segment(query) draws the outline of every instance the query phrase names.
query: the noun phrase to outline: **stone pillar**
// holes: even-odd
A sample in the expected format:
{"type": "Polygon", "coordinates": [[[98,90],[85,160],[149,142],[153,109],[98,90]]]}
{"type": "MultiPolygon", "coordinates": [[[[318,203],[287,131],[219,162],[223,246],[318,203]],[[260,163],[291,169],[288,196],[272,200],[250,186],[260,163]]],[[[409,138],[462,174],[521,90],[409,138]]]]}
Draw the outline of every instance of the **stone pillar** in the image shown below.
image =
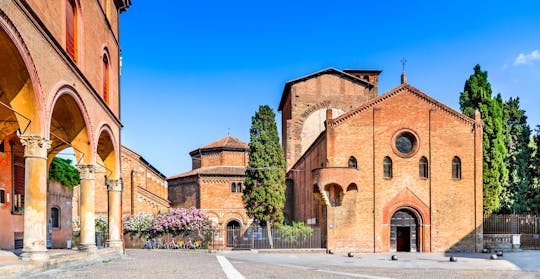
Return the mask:
{"type": "Polygon", "coordinates": [[[95,203],[94,199],[95,191],[94,193],[95,171],[96,167],[92,163],[87,165],[76,165],[80,173],[80,241],[79,250],[94,252],[97,250],[95,239],[95,203]]]}
{"type": "Polygon", "coordinates": [[[108,224],[109,238],[107,242],[109,247],[112,247],[122,249],[123,245],[121,235],[122,237],[122,227],[121,223],[122,213],[121,201],[122,197],[122,181],[119,179],[106,179],[106,183],[108,192],[108,224]]]}
{"type": "Polygon", "coordinates": [[[22,256],[23,260],[45,261],[49,258],[46,247],[47,221],[47,151],[50,147],[50,141],[39,136],[29,135],[24,135],[20,137],[21,144],[25,147],[24,155],[25,157],[25,193],[24,216],[24,235],[22,256]]]}

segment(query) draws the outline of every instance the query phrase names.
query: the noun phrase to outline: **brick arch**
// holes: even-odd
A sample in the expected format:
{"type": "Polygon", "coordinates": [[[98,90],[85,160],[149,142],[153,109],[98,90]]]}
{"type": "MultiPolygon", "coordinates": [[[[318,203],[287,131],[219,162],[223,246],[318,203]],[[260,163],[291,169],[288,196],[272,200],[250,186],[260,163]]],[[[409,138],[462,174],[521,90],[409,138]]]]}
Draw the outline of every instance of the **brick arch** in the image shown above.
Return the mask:
{"type": "Polygon", "coordinates": [[[419,243],[419,251],[424,252],[431,252],[430,242],[431,243],[430,237],[431,219],[429,207],[422,201],[409,189],[405,188],[384,206],[382,219],[383,233],[383,250],[387,252],[390,251],[390,229],[391,219],[394,213],[400,210],[405,209],[414,214],[418,221],[419,225],[418,236],[417,236],[419,243]]]}
{"type": "Polygon", "coordinates": [[[49,136],[45,121],[38,121],[41,120],[46,119],[46,114],[44,108],[45,99],[40,80],[36,67],[29,50],[20,33],[7,15],[0,9],[0,27],[7,35],[16,48],[19,54],[22,59],[31,82],[35,101],[36,101],[35,114],[39,119],[37,119],[39,124],[38,127],[41,136],[46,138],[49,136]]]}
{"type": "Polygon", "coordinates": [[[100,123],[99,129],[97,131],[94,135],[96,138],[94,139],[96,144],[94,145],[94,149],[92,153],[96,156],[102,157],[106,155],[113,155],[114,157],[101,158],[104,162],[107,171],[111,171],[112,172],[106,176],[109,178],[116,178],[120,176],[120,155],[118,143],[114,133],[109,124],[105,123],[100,123]],[[112,149],[110,153],[104,154],[100,154],[100,150],[106,150],[111,147],[112,149]],[[110,144],[113,146],[108,147],[108,144],[110,144]]]}

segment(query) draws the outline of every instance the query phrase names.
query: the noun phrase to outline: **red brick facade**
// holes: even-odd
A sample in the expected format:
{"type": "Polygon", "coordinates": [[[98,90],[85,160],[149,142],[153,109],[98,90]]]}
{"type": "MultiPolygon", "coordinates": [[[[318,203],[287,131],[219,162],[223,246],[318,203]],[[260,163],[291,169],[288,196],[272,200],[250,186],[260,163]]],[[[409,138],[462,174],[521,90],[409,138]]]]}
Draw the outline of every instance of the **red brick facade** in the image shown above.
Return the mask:
{"type": "Polygon", "coordinates": [[[195,207],[201,209],[207,214],[214,224],[220,228],[222,234],[217,240],[222,242],[215,245],[226,245],[226,235],[224,231],[231,222],[237,222],[244,231],[251,222],[245,211],[242,199],[242,190],[244,186],[245,171],[248,161],[248,145],[234,137],[228,136],[191,152],[193,163],[193,170],[168,178],[169,199],[173,208],[184,208],[195,207]]]}
{"type": "Polygon", "coordinates": [[[297,220],[302,220],[322,228],[325,247],[339,251],[382,252],[395,250],[412,251],[474,251],[482,248],[482,122],[479,115],[472,119],[454,111],[406,83],[380,96],[366,94],[368,87],[362,82],[351,83],[351,87],[343,86],[352,79],[344,73],[334,70],[320,72],[303,79],[288,83],[280,107],[283,113],[283,140],[289,168],[288,177],[294,202],[288,203],[287,214],[297,220]],[[311,129],[303,121],[316,111],[311,107],[317,103],[326,104],[326,120],[322,119],[325,128],[303,154],[297,154],[303,139],[298,132],[311,129]],[[460,161],[460,177],[453,178],[453,157],[458,157],[460,161]],[[409,139],[411,144],[405,153],[401,152],[395,141],[409,139]],[[387,156],[391,161],[391,176],[384,172],[384,161],[387,156]],[[403,212],[411,223],[410,228],[398,222],[406,222],[397,218],[403,212]],[[420,160],[427,160],[427,173],[420,173],[420,160]],[[336,107],[346,111],[337,117],[333,114],[336,107]],[[338,100],[355,108],[339,107],[338,100]]]}

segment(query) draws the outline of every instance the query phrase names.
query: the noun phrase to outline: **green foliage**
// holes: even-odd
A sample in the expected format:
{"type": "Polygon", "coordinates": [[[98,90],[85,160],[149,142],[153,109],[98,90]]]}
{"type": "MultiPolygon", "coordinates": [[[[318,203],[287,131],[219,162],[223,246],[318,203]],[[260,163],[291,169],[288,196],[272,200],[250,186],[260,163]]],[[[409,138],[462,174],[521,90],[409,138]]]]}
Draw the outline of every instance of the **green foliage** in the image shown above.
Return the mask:
{"type": "Polygon", "coordinates": [[[464,90],[460,96],[460,106],[463,113],[473,118],[475,110],[479,110],[484,122],[483,141],[483,175],[484,197],[483,201],[485,214],[489,214],[498,210],[501,206],[501,202],[500,198],[503,193],[503,187],[506,185],[508,177],[508,171],[505,164],[505,160],[507,156],[507,151],[504,140],[504,134],[503,103],[500,94],[495,98],[492,98],[492,93],[491,86],[487,79],[487,72],[481,70],[480,65],[475,65],[474,72],[465,83],[464,90]]]}
{"type": "Polygon", "coordinates": [[[60,157],[54,157],[50,165],[49,172],[49,179],[60,182],[61,184],[70,189],[73,189],[74,186],[79,185],[80,181],[79,171],[72,165],[71,166],[72,161],[68,159],[58,158],[60,157]]]}
{"type": "Polygon", "coordinates": [[[283,155],[283,151],[280,144],[275,119],[275,114],[269,106],[265,105],[259,107],[258,111],[252,118],[252,125],[250,131],[250,145],[249,163],[246,173],[245,189],[242,196],[245,206],[248,215],[262,224],[266,223],[270,224],[274,222],[281,223],[283,219],[283,214],[282,210],[284,206],[285,196],[285,161],[283,155]]]}
{"type": "Polygon", "coordinates": [[[540,214],[540,125],[538,125],[535,131],[535,135],[531,138],[531,142],[530,146],[532,150],[532,153],[530,163],[531,193],[531,199],[530,203],[531,207],[530,212],[536,214],[540,214]]]}
{"type": "Polygon", "coordinates": [[[531,202],[534,197],[534,192],[532,191],[529,166],[531,159],[532,149],[529,145],[531,130],[527,124],[527,117],[524,110],[520,108],[519,98],[510,98],[504,105],[504,118],[506,126],[505,137],[505,144],[508,151],[508,155],[505,161],[509,173],[507,186],[505,187],[505,191],[502,207],[499,213],[527,213],[531,211],[531,202]]]}
{"type": "Polygon", "coordinates": [[[108,232],[108,218],[107,216],[97,215],[95,218],[95,226],[96,230],[105,234],[108,232]]]}
{"type": "Polygon", "coordinates": [[[310,237],[314,230],[310,227],[305,225],[304,222],[293,222],[292,225],[278,225],[277,227],[279,231],[281,234],[282,239],[289,242],[293,242],[298,240],[298,239],[310,237]]]}

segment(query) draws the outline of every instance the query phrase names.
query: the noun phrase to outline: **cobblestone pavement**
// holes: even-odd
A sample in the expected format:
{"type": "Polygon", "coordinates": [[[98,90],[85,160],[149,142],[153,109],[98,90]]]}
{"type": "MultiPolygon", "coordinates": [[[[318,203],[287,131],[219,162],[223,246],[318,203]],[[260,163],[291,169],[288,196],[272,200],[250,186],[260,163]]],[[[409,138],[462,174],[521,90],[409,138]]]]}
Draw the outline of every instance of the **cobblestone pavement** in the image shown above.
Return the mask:
{"type": "Polygon", "coordinates": [[[490,261],[485,259],[486,255],[478,254],[460,255],[457,263],[449,263],[447,257],[442,254],[400,254],[397,262],[389,261],[387,254],[360,254],[351,259],[343,255],[307,254],[274,254],[240,253],[236,252],[212,254],[204,251],[156,250],[128,250],[126,256],[120,259],[91,265],[74,267],[64,270],[53,270],[37,275],[31,278],[199,278],[228,278],[217,257],[224,256],[241,275],[235,278],[283,278],[291,279],[296,278],[423,278],[540,278],[540,261],[535,260],[540,254],[536,252],[532,254],[526,253],[504,256],[514,260],[515,264],[507,260],[490,261]],[[520,266],[521,261],[533,263],[520,266]]]}

